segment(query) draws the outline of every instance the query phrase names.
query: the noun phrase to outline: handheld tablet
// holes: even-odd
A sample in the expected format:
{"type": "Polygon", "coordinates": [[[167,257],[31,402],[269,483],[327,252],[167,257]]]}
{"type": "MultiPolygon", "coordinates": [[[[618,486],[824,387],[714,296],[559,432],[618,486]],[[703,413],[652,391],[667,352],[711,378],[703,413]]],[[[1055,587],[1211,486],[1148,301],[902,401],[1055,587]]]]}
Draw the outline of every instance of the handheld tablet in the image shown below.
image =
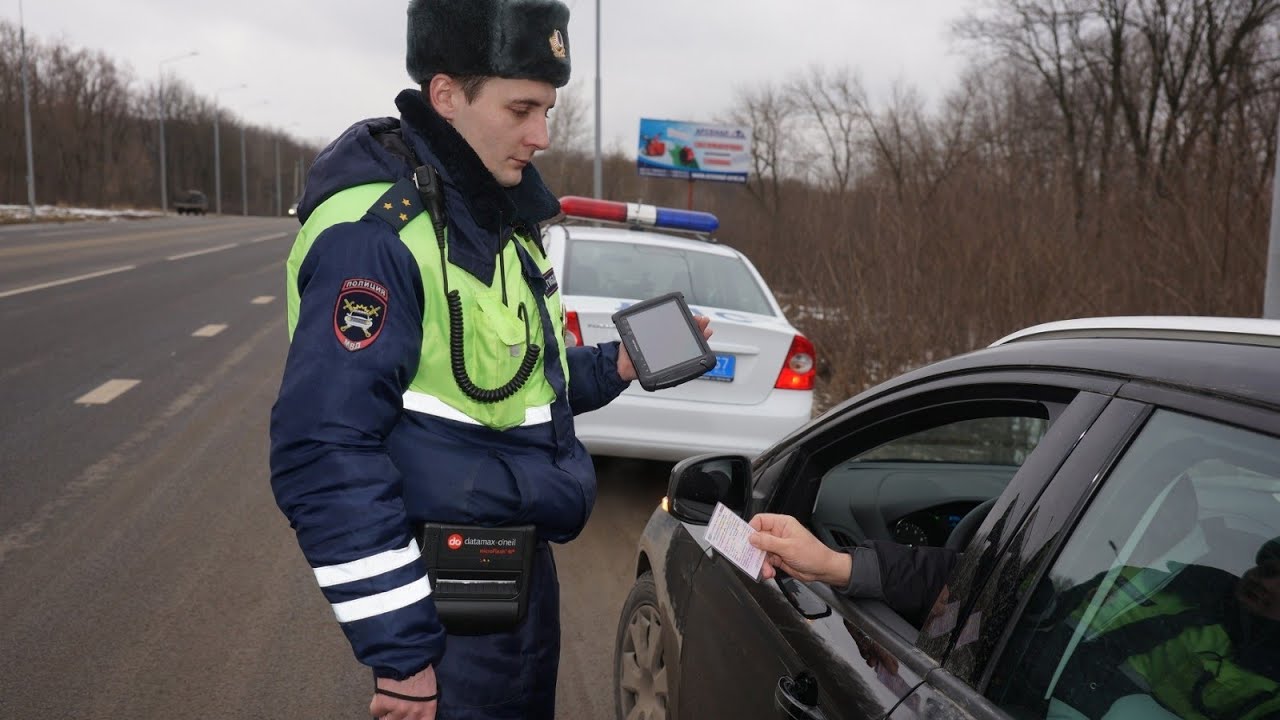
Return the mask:
{"type": "Polygon", "coordinates": [[[717,361],[691,314],[682,293],[675,292],[638,303],[612,315],[612,319],[636,370],[640,384],[647,392],[677,385],[700,376],[716,366],[717,361]]]}

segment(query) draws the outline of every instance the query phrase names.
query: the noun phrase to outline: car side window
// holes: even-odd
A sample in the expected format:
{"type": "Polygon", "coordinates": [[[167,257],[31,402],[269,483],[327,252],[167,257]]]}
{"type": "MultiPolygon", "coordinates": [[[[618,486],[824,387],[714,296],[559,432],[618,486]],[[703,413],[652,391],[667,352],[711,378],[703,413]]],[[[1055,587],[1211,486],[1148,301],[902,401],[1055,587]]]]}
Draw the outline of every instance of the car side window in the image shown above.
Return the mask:
{"type": "Polygon", "coordinates": [[[1099,490],[1050,570],[1034,591],[993,672],[987,696],[1016,718],[1229,718],[1244,720],[1280,715],[1280,439],[1169,411],[1156,411],[1099,490]]]}
{"type": "MultiPolygon", "coordinates": [[[[888,542],[876,556],[905,557],[892,544],[943,548],[934,557],[955,559],[1050,427],[1049,408],[1037,402],[965,402],[896,418],[889,432],[881,432],[874,442],[861,441],[850,446],[847,458],[837,460],[820,478],[810,523],[816,535],[833,547],[851,547],[873,541],[888,542]]],[[[930,607],[952,607],[945,599],[917,597],[919,588],[883,588],[883,601],[904,622],[895,624],[900,633],[912,633],[928,625],[930,607]]],[[[879,568],[882,576],[891,571],[886,567],[879,568]]]]}
{"type": "Polygon", "coordinates": [[[829,533],[830,538],[840,545],[851,546],[866,540],[890,540],[907,545],[944,546],[962,520],[986,501],[999,495],[1048,429],[1048,417],[1002,416],[962,419],[912,432],[858,453],[830,469],[821,480],[814,511],[814,522],[829,533]]]}

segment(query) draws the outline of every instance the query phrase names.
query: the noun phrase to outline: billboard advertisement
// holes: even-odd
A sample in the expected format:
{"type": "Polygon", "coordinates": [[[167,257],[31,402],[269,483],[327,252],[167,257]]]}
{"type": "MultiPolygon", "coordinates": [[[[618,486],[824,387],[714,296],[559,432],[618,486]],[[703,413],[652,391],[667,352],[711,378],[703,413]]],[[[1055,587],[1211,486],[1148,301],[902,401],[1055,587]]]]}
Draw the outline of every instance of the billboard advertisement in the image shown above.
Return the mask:
{"type": "Polygon", "coordinates": [[[665,120],[641,119],[637,159],[638,173],[645,176],[741,183],[746,183],[751,165],[752,142],[750,129],[744,126],[720,125],[665,120]]]}

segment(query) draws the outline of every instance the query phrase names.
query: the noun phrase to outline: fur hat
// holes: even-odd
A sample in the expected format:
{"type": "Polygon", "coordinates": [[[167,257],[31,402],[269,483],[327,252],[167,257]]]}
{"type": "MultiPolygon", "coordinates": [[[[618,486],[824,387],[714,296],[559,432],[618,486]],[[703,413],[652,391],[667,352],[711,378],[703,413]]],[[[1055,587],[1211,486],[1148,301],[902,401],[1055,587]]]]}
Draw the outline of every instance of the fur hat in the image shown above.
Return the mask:
{"type": "Polygon", "coordinates": [[[427,84],[435,74],[484,76],[545,81],[558,88],[567,84],[570,73],[568,34],[569,8],[557,0],[410,0],[408,11],[407,54],[406,65],[410,76],[420,85],[427,84]]]}
{"type": "Polygon", "coordinates": [[[1256,565],[1262,565],[1269,561],[1280,558],[1280,536],[1264,543],[1259,549],[1256,556],[1256,565]]]}

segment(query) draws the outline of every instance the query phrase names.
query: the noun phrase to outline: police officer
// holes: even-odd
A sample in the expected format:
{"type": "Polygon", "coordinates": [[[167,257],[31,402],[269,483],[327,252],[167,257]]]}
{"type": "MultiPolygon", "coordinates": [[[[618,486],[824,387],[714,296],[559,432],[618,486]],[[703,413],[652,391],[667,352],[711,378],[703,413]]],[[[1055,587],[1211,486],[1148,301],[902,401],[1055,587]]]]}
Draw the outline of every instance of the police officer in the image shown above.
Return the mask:
{"type": "Polygon", "coordinates": [[[529,161],[549,143],[546,116],[570,73],[567,8],[557,0],[411,0],[408,9],[407,68],[421,90],[406,90],[395,99],[401,117],[363,121],[351,127],[318,156],[299,206],[300,231],[287,263],[288,325],[292,341],[271,423],[272,486],[279,506],[295,529],[300,546],[359,661],[372,668],[376,687],[369,713],[381,718],[553,718],[559,647],[559,588],[548,542],[566,542],[581,532],[595,499],[596,483],[591,459],[575,437],[573,416],[611,402],[636,375],[629,359],[616,342],[589,348],[564,348],[560,291],[537,227],[559,213],[559,205],[529,161]],[[440,621],[415,530],[424,521],[493,527],[530,524],[538,529],[526,617],[513,631],[453,635],[440,621]]]}

